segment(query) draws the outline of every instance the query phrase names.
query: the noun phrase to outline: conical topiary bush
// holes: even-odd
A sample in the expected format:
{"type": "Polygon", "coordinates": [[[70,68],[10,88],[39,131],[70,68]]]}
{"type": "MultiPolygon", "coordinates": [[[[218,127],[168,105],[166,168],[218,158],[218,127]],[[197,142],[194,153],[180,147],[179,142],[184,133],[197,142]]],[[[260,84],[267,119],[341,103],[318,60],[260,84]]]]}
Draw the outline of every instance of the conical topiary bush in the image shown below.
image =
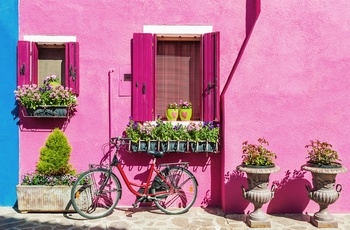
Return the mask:
{"type": "Polygon", "coordinates": [[[48,137],[46,141],[45,146],[40,149],[40,156],[38,164],[37,162],[36,170],[39,174],[51,176],[62,176],[68,174],[75,174],[75,171],[69,163],[70,158],[70,154],[72,149],[68,142],[68,140],[64,133],[59,129],[55,128],[51,134],[48,137]]]}

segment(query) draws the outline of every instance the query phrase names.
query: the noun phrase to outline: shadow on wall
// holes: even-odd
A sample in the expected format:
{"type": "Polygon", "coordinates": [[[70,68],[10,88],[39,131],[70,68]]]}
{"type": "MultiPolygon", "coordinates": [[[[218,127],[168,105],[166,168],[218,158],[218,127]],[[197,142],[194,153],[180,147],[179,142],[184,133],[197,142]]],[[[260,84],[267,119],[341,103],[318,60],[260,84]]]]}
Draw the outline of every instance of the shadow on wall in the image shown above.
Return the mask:
{"type": "Polygon", "coordinates": [[[11,112],[13,119],[14,120],[18,119],[17,123],[16,123],[19,127],[21,132],[51,132],[55,128],[59,128],[63,131],[65,130],[69,123],[71,118],[75,115],[74,114],[73,112],[71,116],[63,118],[53,118],[49,117],[45,118],[29,117],[25,117],[23,113],[22,112],[22,108],[16,103],[15,102],[14,106],[14,108],[11,112]]]}
{"type": "Polygon", "coordinates": [[[229,191],[226,191],[227,195],[227,207],[230,207],[229,213],[242,214],[244,214],[246,209],[249,204],[249,202],[243,198],[241,186],[248,187],[247,180],[243,172],[236,170],[232,171],[234,172],[226,172],[225,177],[224,175],[225,181],[225,186],[227,190],[229,187],[229,191]]]}
{"type": "Polygon", "coordinates": [[[303,178],[306,172],[299,170],[294,170],[292,174],[289,170],[286,173],[284,178],[280,181],[273,181],[272,184],[276,186],[275,194],[273,199],[268,203],[267,213],[273,214],[274,213],[302,213],[307,206],[310,200],[305,186],[307,185],[311,186],[310,182],[303,178]]]}
{"type": "MultiPolygon", "coordinates": [[[[157,159],[157,165],[165,163],[178,162],[189,162],[189,170],[196,174],[205,173],[209,176],[211,181],[210,188],[203,197],[199,197],[196,199],[201,200],[201,206],[206,207],[215,207],[220,206],[221,198],[221,181],[220,177],[221,167],[221,155],[216,153],[165,153],[164,157],[157,159]]],[[[119,159],[125,172],[134,172],[133,178],[127,178],[132,181],[137,180],[144,183],[146,182],[150,167],[150,163],[153,157],[145,152],[130,152],[125,149],[121,149],[119,153],[119,159]]],[[[105,143],[102,147],[103,156],[98,164],[109,164],[111,161],[115,152],[115,148],[109,145],[109,143],[105,143]]]]}

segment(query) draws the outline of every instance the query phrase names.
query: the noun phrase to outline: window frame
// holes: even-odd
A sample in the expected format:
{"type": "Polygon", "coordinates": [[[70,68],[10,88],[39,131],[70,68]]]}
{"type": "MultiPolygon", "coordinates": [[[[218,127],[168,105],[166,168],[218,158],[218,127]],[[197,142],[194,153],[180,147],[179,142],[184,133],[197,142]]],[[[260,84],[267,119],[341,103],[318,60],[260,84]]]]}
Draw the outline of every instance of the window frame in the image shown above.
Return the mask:
{"type": "Polygon", "coordinates": [[[73,93],[77,95],[79,94],[79,83],[80,79],[79,66],[79,43],[75,41],[71,41],[65,42],[59,40],[58,42],[52,42],[52,40],[43,38],[39,39],[37,37],[31,38],[33,37],[27,37],[28,40],[19,40],[17,48],[17,85],[21,85],[38,84],[38,62],[39,58],[38,54],[39,46],[52,45],[65,45],[65,86],[71,88],[73,93]],[[34,40],[36,38],[39,40],[34,40]]]}
{"type": "MultiPolygon", "coordinates": [[[[145,33],[134,33],[132,41],[132,111],[132,116],[135,121],[151,121],[156,119],[155,108],[155,73],[156,65],[155,61],[157,46],[157,34],[145,33]]],[[[219,69],[220,57],[219,53],[220,51],[220,32],[212,32],[210,33],[201,34],[201,52],[202,64],[201,68],[203,72],[201,82],[202,86],[201,119],[204,121],[220,121],[220,97],[219,93],[220,85],[219,69]]]]}

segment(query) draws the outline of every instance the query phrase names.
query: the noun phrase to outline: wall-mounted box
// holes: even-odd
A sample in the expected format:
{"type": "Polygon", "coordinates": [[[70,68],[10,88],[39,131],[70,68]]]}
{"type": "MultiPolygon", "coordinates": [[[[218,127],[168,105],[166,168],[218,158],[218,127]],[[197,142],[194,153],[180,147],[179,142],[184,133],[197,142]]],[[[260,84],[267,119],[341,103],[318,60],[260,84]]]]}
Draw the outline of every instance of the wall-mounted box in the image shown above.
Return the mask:
{"type": "Polygon", "coordinates": [[[119,95],[120,97],[124,97],[131,96],[131,90],[132,78],[131,69],[131,65],[121,65],[119,69],[119,95]]]}

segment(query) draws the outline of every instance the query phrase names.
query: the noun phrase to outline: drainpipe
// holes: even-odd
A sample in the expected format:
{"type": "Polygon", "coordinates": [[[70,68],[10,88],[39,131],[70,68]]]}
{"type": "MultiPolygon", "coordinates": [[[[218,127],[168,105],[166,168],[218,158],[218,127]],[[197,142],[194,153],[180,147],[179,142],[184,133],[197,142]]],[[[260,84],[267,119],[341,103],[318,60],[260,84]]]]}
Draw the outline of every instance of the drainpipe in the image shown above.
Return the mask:
{"type": "MultiPolygon", "coordinates": [[[[112,117],[111,98],[111,76],[114,71],[115,71],[114,68],[109,68],[108,73],[108,126],[109,132],[108,141],[109,145],[108,143],[109,148],[108,153],[111,153],[112,151],[112,147],[109,141],[111,141],[110,140],[112,136],[112,126],[111,121],[112,117]]],[[[111,154],[108,154],[109,158],[109,163],[110,163],[112,158],[111,154]]]]}

